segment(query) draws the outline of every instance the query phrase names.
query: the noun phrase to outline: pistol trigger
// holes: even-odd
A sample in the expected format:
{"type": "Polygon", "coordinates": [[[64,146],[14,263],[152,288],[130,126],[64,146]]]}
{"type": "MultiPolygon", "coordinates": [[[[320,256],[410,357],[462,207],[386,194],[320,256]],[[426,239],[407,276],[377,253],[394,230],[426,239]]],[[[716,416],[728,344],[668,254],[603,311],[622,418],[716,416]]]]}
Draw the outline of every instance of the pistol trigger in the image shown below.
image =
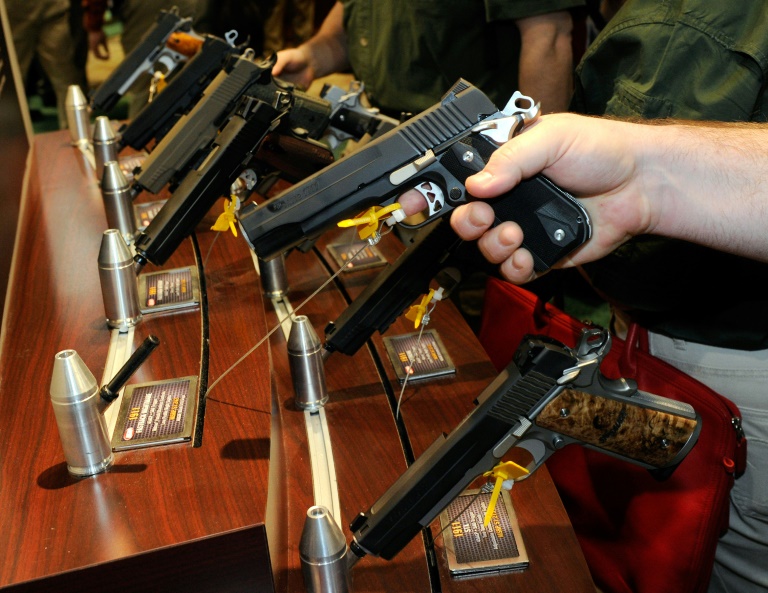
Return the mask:
{"type": "Polygon", "coordinates": [[[442,189],[435,183],[428,181],[424,181],[415,187],[414,189],[423,195],[427,201],[428,207],[428,216],[430,217],[441,211],[445,203],[445,197],[442,189]]]}

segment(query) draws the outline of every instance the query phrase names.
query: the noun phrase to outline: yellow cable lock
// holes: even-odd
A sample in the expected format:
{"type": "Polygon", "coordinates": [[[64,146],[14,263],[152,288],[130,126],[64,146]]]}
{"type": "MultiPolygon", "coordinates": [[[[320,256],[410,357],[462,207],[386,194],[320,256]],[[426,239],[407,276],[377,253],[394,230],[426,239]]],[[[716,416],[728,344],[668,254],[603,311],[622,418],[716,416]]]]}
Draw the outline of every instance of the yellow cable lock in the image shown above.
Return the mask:
{"type": "Polygon", "coordinates": [[[530,474],[527,469],[511,461],[498,463],[491,471],[484,473],[484,477],[494,477],[495,481],[494,488],[485,515],[483,525],[487,527],[493,515],[503,483],[508,480],[516,481],[518,478],[530,474]]]}
{"type": "Polygon", "coordinates": [[[358,232],[359,237],[364,240],[375,235],[379,230],[380,224],[385,217],[388,217],[383,221],[392,226],[404,218],[404,213],[399,203],[394,203],[384,207],[375,206],[351,219],[342,220],[336,224],[340,227],[345,228],[356,226],[363,226],[358,232]]]}
{"type": "Polygon", "coordinates": [[[222,232],[229,230],[231,230],[234,236],[237,237],[237,229],[235,223],[236,218],[235,214],[239,208],[239,200],[236,196],[232,195],[230,199],[225,201],[223,213],[219,215],[211,230],[222,232]]]}

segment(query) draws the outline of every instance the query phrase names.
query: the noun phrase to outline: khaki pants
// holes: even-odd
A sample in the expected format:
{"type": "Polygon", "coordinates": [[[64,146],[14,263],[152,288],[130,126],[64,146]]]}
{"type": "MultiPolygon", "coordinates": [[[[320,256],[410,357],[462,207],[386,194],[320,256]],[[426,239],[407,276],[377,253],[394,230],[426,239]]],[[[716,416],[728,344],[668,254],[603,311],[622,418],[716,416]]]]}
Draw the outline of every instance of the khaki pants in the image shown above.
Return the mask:
{"type": "MultiPolygon", "coordinates": [[[[5,0],[6,6],[22,77],[26,79],[33,57],[37,57],[50,80],[56,96],[60,127],[66,128],[65,100],[69,85],[82,84],[84,74],[75,66],[74,41],[71,33],[69,19],[69,0],[5,0]]],[[[85,94],[88,89],[82,89],[85,94]]]]}

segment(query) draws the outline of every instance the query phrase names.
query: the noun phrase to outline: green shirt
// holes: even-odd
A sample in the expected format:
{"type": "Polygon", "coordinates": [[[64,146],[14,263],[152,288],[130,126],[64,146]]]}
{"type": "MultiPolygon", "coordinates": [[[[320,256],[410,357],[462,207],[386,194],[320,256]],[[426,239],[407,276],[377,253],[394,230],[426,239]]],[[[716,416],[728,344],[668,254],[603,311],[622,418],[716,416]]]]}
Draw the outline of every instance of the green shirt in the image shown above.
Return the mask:
{"type": "MultiPolygon", "coordinates": [[[[768,99],[764,91],[768,72],[768,12],[763,1],[685,0],[629,0],[588,49],[576,71],[576,90],[571,108],[582,113],[629,117],[732,121],[767,121],[768,99]]],[[[768,297],[758,288],[768,277],[768,265],[683,242],[641,236],[619,248],[613,255],[584,267],[594,287],[643,326],[671,337],[722,347],[749,350],[768,348],[768,297]]]]}
{"type": "Polygon", "coordinates": [[[462,77],[485,92],[501,109],[517,87],[520,38],[513,20],[584,5],[583,0],[351,0],[344,0],[344,27],[347,34],[349,59],[355,76],[365,84],[366,93],[373,103],[390,113],[410,112],[417,113],[435,104],[458,79],[462,77]]]}

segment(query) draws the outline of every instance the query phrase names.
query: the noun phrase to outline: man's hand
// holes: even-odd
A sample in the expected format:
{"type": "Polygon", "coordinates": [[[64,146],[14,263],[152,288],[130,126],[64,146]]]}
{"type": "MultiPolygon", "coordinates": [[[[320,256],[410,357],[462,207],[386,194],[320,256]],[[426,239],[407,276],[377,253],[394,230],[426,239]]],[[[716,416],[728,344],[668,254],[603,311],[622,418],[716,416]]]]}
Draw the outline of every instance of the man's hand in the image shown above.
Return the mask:
{"type": "Polygon", "coordinates": [[[89,48],[95,57],[100,60],[108,60],[110,56],[106,35],[102,30],[97,31],[88,31],[88,42],[89,48]]]}
{"type": "Polygon", "coordinates": [[[272,71],[273,75],[295,84],[303,89],[307,89],[316,77],[316,73],[311,64],[311,58],[305,45],[300,47],[281,50],[277,52],[277,61],[272,71]]]}
{"type": "MultiPolygon", "coordinates": [[[[652,234],[689,241],[761,261],[768,261],[768,243],[765,239],[765,228],[768,223],[768,208],[763,176],[768,164],[765,147],[768,142],[768,125],[756,123],[693,122],[667,120],[643,124],[565,114],[548,115],[494,152],[483,171],[467,179],[466,190],[479,199],[503,194],[519,182],[540,172],[581,200],[591,218],[593,238],[554,267],[569,267],[600,259],[637,234],[652,234]]],[[[519,247],[523,236],[517,225],[508,222],[491,229],[490,206],[478,201],[454,210],[450,223],[463,239],[478,239],[479,248],[489,260],[500,263],[503,276],[518,284],[534,278],[531,255],[519,247]]]]}
{"type": "MultiPolygon", "coordinates": [[[[580,199],[589,213],[594,234],[588,242],[557,264],[555,268],[570,267],[603,257],[634,235],[650,231],[653,221],[649,202],[645,198],[642,185],[636,178],[639,165],[638,158],[642,146],[641,135],[634,142],[633,135],[637,128],[654,128],[568,114],[541,116],[539,121],[495,151],[483,171],[466,179],[466,189],[474,198],[492,198],[509,191],[521,181],[541,173],[580,199]],[[627,150],[627,145],[635,149],[631,152],[627,150]]],[[[477,240],[480,251],[490,262],[499,264],[502,275],[512,282],[523,283],[535,279],[532,255],[521,247],[524,233],[515,222],[505,222],[493,228],[494,215],[490,206],[480,199],[455,209],[451,216],[451,225],[464,240],[477,240]]],[[[402,195],[399,201],[409,215],[425,207],[424,198],[417,192],[411,191],[402,195]]]]}
{"type": "MultiPolygon", "coordinates": [[[[652,226],[650,205],[644,196],[642,184],[637,181],[638,165],[636,152],[629,153],[624,149],[625,143],[631,143],[633,128],[620,122],[564,114],[555,116],[545,116],[522,134],[504,145],[493,154],[483,171],[467,179],[466,188],[471,195],[478,198],[494,197],[510,190],[521,181],[540,172],[578,198],[588,198],[581,201],[590,214],[594,236],[586,243],[554,267],[571,267],[601,258],[635,235],[649,231],[652,226]]],[[[523,238],[521,228],[513,222],[505,222],[492,229],[493,213],[489,205],[477,201],[455,209],[451,219],[452,226],[461,237],[468,240],[477,239],[480,250],[489,261],[500,264],[501,275],[513,282],[522,283],[534,279],[533,261],[529,251],[520,248],[523,238]]],[[[643,144],[638,137],[636,148],[643,144]]]]}
{"type": "Polygon", "coordinates": [[[277,61],[272,72],[274,76],[280,77],[305,89],[317,78],[336,72],[340,72],[349,67],[346,43],[346,34],[343,27],[343,4],[337,1],[332,7],[315,35],[297,48],[282,50],[277,53],[277,61]]]}

